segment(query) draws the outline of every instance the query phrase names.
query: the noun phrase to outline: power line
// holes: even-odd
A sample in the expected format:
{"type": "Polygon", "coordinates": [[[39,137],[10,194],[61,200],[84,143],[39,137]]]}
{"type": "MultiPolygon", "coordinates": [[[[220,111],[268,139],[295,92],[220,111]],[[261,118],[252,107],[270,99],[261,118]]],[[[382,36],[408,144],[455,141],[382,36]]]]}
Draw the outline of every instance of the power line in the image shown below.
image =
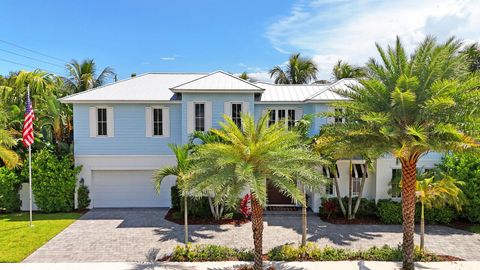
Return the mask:
{"type": "Polygon", "coordinates": [[[0,58],[0,61],[2,61],[18,65],[35,69],[40,69],[45,71],[49,71],[48,72],[58,76],[58,72],[55,72],[48,69],[40,68],[26,64],[24,64],[17,62],[2,58],[0,58]]]}
{"type": "Polygon", "coordinates": [[[53,63],[39,59],[32,57],[24,55],[10,51],[3,49],[0,48],[0,51],[3,51],[7,53],[15,55],[29,59],[40,62],[48,64],[54,66],[62,68],[64,68],[63,66],[53,63]]]}
{"type": "Polygon", "coordinates": [[[41,55],[45,57],[46,57],[59,61],[65,64],[69,62],[62,59],[52,56],[36,51],[11,42],[0,39],[0,42],[2,42],[9,45],[22,49],[28,51],[41,55]]]}

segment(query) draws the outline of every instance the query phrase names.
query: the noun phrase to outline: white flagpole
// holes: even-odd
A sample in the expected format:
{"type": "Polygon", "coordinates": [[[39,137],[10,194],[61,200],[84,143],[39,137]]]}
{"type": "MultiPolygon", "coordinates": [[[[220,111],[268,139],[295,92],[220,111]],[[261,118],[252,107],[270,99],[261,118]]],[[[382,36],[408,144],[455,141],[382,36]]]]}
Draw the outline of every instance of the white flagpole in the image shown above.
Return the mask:
{"type": "MultiPolygon", "coordinates": [[[[29,221],[30,227],[34,226],[32,224],[32,175],[31,156],[31,145],[29,145],[29,185],[29,221]]],[[[29,85],[27,85],[27,88],[28,96],[30,96],[29,85]]]]}

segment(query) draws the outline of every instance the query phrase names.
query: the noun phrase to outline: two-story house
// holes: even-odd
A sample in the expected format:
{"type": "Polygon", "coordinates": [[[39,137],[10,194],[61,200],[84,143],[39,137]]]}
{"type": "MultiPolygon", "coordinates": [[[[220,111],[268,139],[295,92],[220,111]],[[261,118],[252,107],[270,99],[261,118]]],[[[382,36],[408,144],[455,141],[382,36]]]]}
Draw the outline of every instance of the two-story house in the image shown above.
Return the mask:
{"type": "MultiPolygon", "coordinates": [[[[156,192],[152,183],[152,175],[155,169],[165,166],[175,164],[175,158],[168,147],[169,143],[183,144],[188,142],[190,133],[195,130],[205,131],[219,126],[224,114],[231,116],[234,121],[239,121],[240,113],[251,113],[257,120],[263,113],[269,113],[271,122],[283,121],[288,126],[292,125],[305,114],[314,114],[330,110],[329,103],[347,99],[337,93],[336,89],[345,89],[351,84],[357,84],[356,80],[344,79],[332,84],[288,85],[278,85],[260,82],[253,83],[240,79],[221,70],[210,74],[192,73],[149,73],[62,98],[61,102],[73,104],[74,118],[74,156],[76,165],[83,165],[79,178],[90,190],[92,208],[111,207],[170,207],[170,187],[175,184],[174,176],[163,182],[160,195],[156,192]]],[[[390,180],[400,167],[394,158],[386,157],[376,161],[376,170],[369,172],[364,191],[364,197],[378,199],[392,197],[388,193],[390,180]]],[[[343,197],[348,193],[348,161],[339,160],[338,164],[340,179],[340,190],[343,197]]],[[[321,196],[334,196],[335,192],[333,186],[326,186],[325,192],[310,194],[310,207],[315,211],[319,210],[321,196]]],[[[275,205],[291,204],[290,200],[278,194],[275,190],[270,189],[268,204],[275,205]]],[[[329,121],[344,121],[340,119],[328,119],[315,117],[310,134],[317,134],[321,126],[329,121]]],[[[357,194],[360,188],[361,171],[357,166],[353,166],[353,193],[357,194]]],[[[431,155],[423,158],[419,163],[420,167],[431,168],[439,159],[439,155],[431,155]]],[[[362,163],[361,159],[353,162],[362,163]]]]}

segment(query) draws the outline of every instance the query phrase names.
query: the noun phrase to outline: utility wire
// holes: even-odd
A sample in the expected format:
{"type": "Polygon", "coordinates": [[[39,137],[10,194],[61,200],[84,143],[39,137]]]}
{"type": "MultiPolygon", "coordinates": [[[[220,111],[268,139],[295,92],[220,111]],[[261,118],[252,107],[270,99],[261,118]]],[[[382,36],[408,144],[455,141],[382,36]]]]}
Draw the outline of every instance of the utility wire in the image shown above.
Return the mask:
{"type": "Polygon", "coordinates": [[[30,49],[27,48],[17,44],[4,40],[0,39],[0,42],[25,50],[31,52],[56,60],[62,62],[63,64],[67,64],[69,62],[62,59],[52,56],[46,54],[30,49]]]}
{"type": "Polygon", "coordinates": [[[0,52],[1,51],[11,54],[15,55],[29,59],[40,62],[48,64],[54,66],[62,68],[64,68],[65,67],[54,63],[53,63],[39,59],[32,57],[17,53],[3,49],[0,48],[0,52]]]}
{"type": "Polygon", "coordinates": [[[0,58],[0,61],[2,61],[18,65],[35,69],[40,69],[48,72],[58,76],[58,72],[55,72],[48,69],[40,68],[30,65],[17,62],[2,58],[0,58]]]}

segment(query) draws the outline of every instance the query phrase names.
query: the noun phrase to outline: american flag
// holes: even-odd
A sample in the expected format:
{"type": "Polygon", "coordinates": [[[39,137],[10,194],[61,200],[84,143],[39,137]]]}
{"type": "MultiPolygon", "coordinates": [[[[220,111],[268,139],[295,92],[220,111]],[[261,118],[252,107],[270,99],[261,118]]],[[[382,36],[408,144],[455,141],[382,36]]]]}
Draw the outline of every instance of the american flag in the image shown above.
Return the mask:
{"type": "Polygon", "coordinates": [[[26,102],[25,116],[23,129],[22,132],[23,139],[22,141],[25,147],[29,147],[34,141],[33,126],[33,122],[35,119],[35,117],[32,105],[30,98],[29,93],[27,93],[26,102]]]}

